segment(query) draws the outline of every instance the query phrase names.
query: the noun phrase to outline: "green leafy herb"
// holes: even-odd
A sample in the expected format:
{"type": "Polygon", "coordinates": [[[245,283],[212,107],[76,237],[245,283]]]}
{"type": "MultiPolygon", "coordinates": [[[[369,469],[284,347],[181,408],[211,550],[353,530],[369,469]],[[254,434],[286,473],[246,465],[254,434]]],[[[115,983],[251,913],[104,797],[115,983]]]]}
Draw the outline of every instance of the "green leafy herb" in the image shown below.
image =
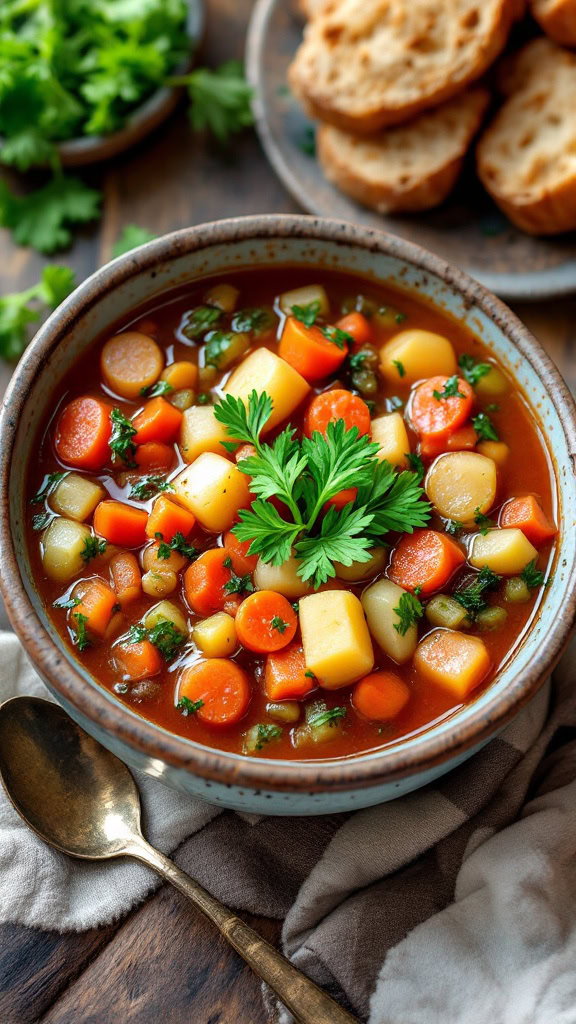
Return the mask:
{"type": "Polygon", "coordinates": [[[311,728],[317,728],[321,726],[328,725],[332,727],[341,719],[345,717],[347,712],[346,708],[341,706],[314,712],[308,719],[308,726],[311,728]]]}
{"type": "Polygon", "coordinates": [[[316,135],[314,127],[308,124],[296,142],[301,152],[310,157],[316,157],[316,135]]]}
{"type": "Polygon", "coordinates": [[[181,328],[181,332],[190,340],[196,341],[200,339],[210,330],[216,325],[223,315],[222,310],[213,306],[199,306],[185,314],[181,328]]]}
{"type": "Polygon", "coordinates": [[[479,527],[479,531],[482,535],[486,535],[490,529],[494,528],[495,524],[489,517],[482,513],[479,507],[477,507],[474,512],[474,522],[479,527]]]}
{"type": "Polygon", "coordinates": [[[546,579],[545,574],[536,568],[536,558],[526,565],[521,574],[521,577],[528,587],[533,588],[544,586],[546,587],[550,585],[552,581],[552,577],[546,579]]]}
{"type": "Polygon", "coordinates": [[[171,551],[175,551],[192,560],[197,554],[196,549],[191,545],[189,545],[181,532],[176,532],[169,543],[165,543],[162,538],[162,534],[157,533],[155,537],[161,541],[158,548],[157,554],[157,558],[162,560],[169,559],[171,551]]]}
{"type": "Polygon", "coordinates": [[[44,311],[42,307],[46,307],[51,310],[56,308],[76,286],[74,271],[64,266],[51,265],[44,267],[40,282],[21,292],[4,295],[0,300],[0,357],[9,360],[15,360],[22,354],[29,340],[29,325],[38,322],[44,311]]]}
{"type": "Polygon", "coordinates": [[[231,136],[252,125],[254,120],[251,105],[253,90],[245,79],[241,62],[236,60],[229,60],[215,70],[198,69],[186,75],[171,80],[171,84],[187,87],[190,101],[189,115],[192,126],[195,131],[209,130],[220,143],[226,144],[231,136]]]}
{"type": "Polygon", "coordinates": [[[87,634],[86,625],[89,617],[81,613],[74,613],[73,618],[77,624],[73,634],[74,642],[80,652],[83,652],[92,644],[87,634]]]}
{"type": "Polygon", "coordinates": [[[47,475],[39,491],[30,499],[30,503],[35,504],[42,503],[52,492],[61,479],[63,479],[66,474],[65,472],[55,472],[47,475]]]}
{"type": "Polygon", "coordinates": [[[175,706],[185,716],[196,713],[199,710],[204,706],[204,701],[201,699],[193,701],[186,697],[182,697],[175,706]]]}
{"type": "Polygon", "coordinates": [[[147,500],[160,492],[173,491],[174,487],[165,477],[158,475],[148,475],[143,477],[131,486],[129,494],[129,498],[133,500],[147,500]]]}
{"type": "Polygon", "coordinates": [[[334,344],[343,352],[347,345],[352,345],[354,341],[353,337],[347,332],[335,326],[330,325],[322,329],[322,333],[326,339],[334,344]]]}
{"type": "Polygon", "coordinates": [[[485,596],[486,591],[494,589],[500,584],[502,577],[496,574],[487,567],[483,567],[472,584],[467,587],[453,594],[454,598],[466,609],[472,619],[473,618],[488,605],[485,596]]]}
{"type": "Polygon", "coordinates": [[[223,566],[230,570],[230,580],[224,584],[224,590],[229,594],[240,593],[252,593],[255,589],[254,585],[249,574],[240,577],[234,572],[232,558],[228,557],[223,561],[223,566]]]}
{"type": "Polygon", "coordinates": [[[87,187],[80,179],[60,175],[37,190],[21,196],[13,194],[5,181],[0,180],[0,225],[11,230],[15,243],[24,246],[29,246],[44,254],[49,254],[67,247],[72,239],[70,226],[92,221],[100,215],[100,193],[87,187]]]}
{"type": "Polygon", "coordinates": [[[244,332],[254,334],[258,336],[270,330],[274,325],[274,315],[270,310],[263,308],[252,308],[238,311],[233,317],[231,322],[232,330],[236,332],[244,332]]]}
{"type": "Polygon", "coordinates": [[[270,624],[272,629],[276,630],[283,635],[288,627],[288,623],[279,616],[275,615],[272,619],[270,624]]]}
{"type": "Polygon", "coordinates": [[[178,649],[184,642],[185,638],[171,620],[163,619],[152,628],[148,630],[142,623],[131,626],[125,643],[132,644],[148,640],[155,646],[166,661],[172,660],[178,649]]]}
{"type": "Polygon", "coordinates": [[[270,723],[260,724],[256,726],[257,735],[256,736],[255,750],[261,750],[263,746],[273,740],[279,739],[283,734],[282,729],[277,725],[270,723]]]}
{"type": "Polygon", "coordinates": [[[317,300],[310,303],[305,306],[295,305],[291,307],[292,313],[294,317],[304,324],[307,328],[313,327],[320,312],[320,302],[317,300]]]}
{"type": "Polygon", "coordinates": [[[115,258],[128,252],[158,237],[146,229],[133,224],[128,224],[123,229],[119,237],[112,248],[112,258],[115,258]]]}
{"type": "Polygon", "coordinates": [[[350,368],[354,370],[361,369],[368,355],[366,351],[359,350],[359,351],[350,355],[348,360],[350,368]]]}
{"type": "Polygon", "coordinates": [[[393,365],[395,366],[397,370],[399,375],[401,378],[405,376],[405,370],[403,365],[401,361],[397,360],[392,360],[393,365]]]}
{"type": "Polygon", "coordinates": [[[485,412],[481,412],[472,419],[472,424],[480,439],[483,440],[499,441],[499,436],[488,416],[487,416],[485,412]]]}
{"type": "Polygon", "coordinates": [[[212,332],[206,340],[204,355],[206,366],[212,366],[218,369],[222,361],[228,352],[235,343],[235,338],[234,333],[217,330],[212,332]]]}
{"type": "Polygon", "coordinates": [[[62,597],[53,602],[53,607],[63,609],[71,609],[78,606],[81,602],[79,597],[69,597],[71,598],[62,597]]]}
{"type": "Polygon", "coordinates": [[[409,452],[411,453],[406,453],[406,457],[410,465],[412,470],[416,475],[419,482],[423,480],[425,474],[425,470],[423,462],[420,456],[415,453],[409,452]]]}
{"type": "Polygon", "coordinates": [[[144,387],[140,389],[140,395],[148,397],[159,397],[171,393],[174,389],[168,381],[164,380],[160,380],[148,387],[144,387]]]}
{"type": "Polygon", "coordinates": [[[312,671],[308,670],[304,673],[306,677],[315,680],[317,677],[312,671]]]}
{"type": "Polygon", "coordinates": [[[201,405],[208,405],[212,403],[212,397],[210,393],[201,392],[197,394],[196,400],[196,404],[201,405]]]}
{"type": "Polygon", "coordinates": [[[444,400],[453,397],[465,398],[464,394],[458,390],[458,375],[453,375],[447,379],[442,392],[435,390],[433,392],[434,398],[438,401],[444,400]]]}
{"type": "Polygon", "coordinates": [[[452,520],[448,520],[445,524],[445,532],[452,536],[457,536],[461,532],[462,528],[462,523],[452,520]]]}
{"type": "Polygon", "coordinates": [[[477,362],[474,357],[468,354],[462,354],[458,360],[458,364],[466,381],[474,388],[480,379],[490,372],[492,366],[487,363],[477,362]]]}
{"type": "Polygon", "coordinates": [[[94,558],[106,551],[107,544],[106,540],[91,536],[90,537],[86,537],[81,555],[81,556],[86,565],[94,558]]]}
{"type": "Polygon", "coordinates": [[[424,609],[417,596],[404,591],[399,600],[399,605],[393,609],[400,619],[400,623],[394,623],[394,629],[403,637],[411,627],[417,623],[424,613],[424,609]]]}
{"type": "Polygon", "coordinates": [[[137,467],[134,458],[136,447],[132,439],[137,432],[132,422],[126,418],[119,408],[114,408],[110,414],[110,418],[112,425],[112,432],[108,443],[111,450],[117,458],[123,461],[125,465],[131,468],[137,467]]]}
{"type": "Polygon", "coordinates": [[[33,516],[32,521],[32,526],[33,530],[38,531],[45,529],[51,521],[53,517],[52,513],[48,512],[44,512],[33,516]]]}

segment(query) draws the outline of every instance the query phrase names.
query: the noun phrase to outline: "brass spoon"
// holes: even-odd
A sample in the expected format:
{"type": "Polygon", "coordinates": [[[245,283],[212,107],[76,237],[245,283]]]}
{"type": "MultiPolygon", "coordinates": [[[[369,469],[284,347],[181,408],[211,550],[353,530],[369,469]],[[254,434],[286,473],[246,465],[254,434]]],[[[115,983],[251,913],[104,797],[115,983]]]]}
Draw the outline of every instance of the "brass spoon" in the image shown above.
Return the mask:
{"type": "Polygon", "coordinates": [[[147,843],[141,834],[139,794],[131,773],[121,761],[80,728],[58,705],[39,698],[22,696],[10,699],[0,706],[0,777],[10,800],[27,825],[43,840],[65,854],[82,859],[101,860],[123,856],[133,857],[145,863],[172,884],[214,923],[220,932],[259,976],[278,996],[300,1024],[354,1024],[358,1022],[260,936],[166,857],[147,843]]]}

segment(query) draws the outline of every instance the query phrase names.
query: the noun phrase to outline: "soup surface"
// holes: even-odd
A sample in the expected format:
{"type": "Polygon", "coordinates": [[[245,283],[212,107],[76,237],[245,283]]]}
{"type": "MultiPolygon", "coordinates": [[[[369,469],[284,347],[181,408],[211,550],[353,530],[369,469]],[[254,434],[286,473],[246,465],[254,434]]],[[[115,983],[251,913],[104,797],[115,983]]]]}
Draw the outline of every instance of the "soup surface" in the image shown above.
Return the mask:
{"type": "Polygon", "coordinates": [[[95,342],[55,392],[50,419],[44,425],[28,473],[27,516],[30,553],[38,591],[59,634],[94,678],[145,718],[208,746],[270,758],[313,759],[343,757],[382,747],[448,717],[488,686],[527,628],[546,584],[555,539],[553,477],[537,426],[515,384],[462,325],[416,298],[348,275],[299,268],[261,269],[203,281],[131,316],[95,342]]]}

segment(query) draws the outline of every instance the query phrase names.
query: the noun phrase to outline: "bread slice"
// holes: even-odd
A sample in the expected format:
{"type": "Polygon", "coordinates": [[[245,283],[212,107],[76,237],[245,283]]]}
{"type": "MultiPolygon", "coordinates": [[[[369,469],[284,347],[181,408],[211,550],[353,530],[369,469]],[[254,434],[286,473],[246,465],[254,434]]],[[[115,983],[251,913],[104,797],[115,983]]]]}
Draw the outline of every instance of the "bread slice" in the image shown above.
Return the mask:
{"type": "Polygon", "coordinates": [[[576,46],[576,0],[529,0],[533,16],[539,23],[545,33],[552,39],[566,46],[576,46]]]}
{"type": "Polygon", "coordinates": [[[326,177],[344,192],[362,203],[383,213],[417,211],[431,208],[441,203],[452,189],[459,175],[466,152],[479,129],[490,99],[488,90],[478,87],[469,90],[429,112],[422,114],[408,124],[387,129],[376,135],[361,137],[326,124],[321,125],[317,134],[317,153],[326,177]]]}
{"type": "Polygon", "coordinates": [[[289,70],[289,79],[294,93],[312,116],[346,130],[364,134],[373,133],[388,125],[401,123],[457,94],[470,82],[480,77],[503,49],[513,22],[524,9],[524,0],[329,0],[306,27],[303,41],[289,70]]]}
{"type": "Polygon", "coordinates": [[[552,234],[576,229],[576,55],[542,37],[528,44],[507,68],[503,81],[508,97],[480,140],[477,151],[478,173],[485,187],[509,219],[524,231],[535,234],[552,234]]]}

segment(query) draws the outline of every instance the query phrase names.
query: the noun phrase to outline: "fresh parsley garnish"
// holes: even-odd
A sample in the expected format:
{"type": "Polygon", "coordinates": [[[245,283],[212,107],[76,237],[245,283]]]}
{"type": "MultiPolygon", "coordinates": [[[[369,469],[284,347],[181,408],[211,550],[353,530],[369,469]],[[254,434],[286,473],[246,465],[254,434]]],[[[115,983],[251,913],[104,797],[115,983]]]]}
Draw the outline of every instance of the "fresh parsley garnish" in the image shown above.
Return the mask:
{"type": "Polygon", "coordinates": [[[186,697],[181,697],[175,706],[184,716],[188,716],[189,714],[193,714],[199,710],[204,706],[204,701],[201,699],[193,701],[186,697]]]}
{"type": "Polygon", "coordinates": [[[233,331],[241,333],[251,333],[257,335],[264,333],[272,328],[274,324],[274,317],[270,310],[263,308],[250,308],[241,310],[234,314],[231,324],[233,331]]]}
{"type": "Polygon", "coordinates": [[[412,470],[416,475],[419,483],[423,480],[425,474],[425,470],[423,462],[421,458],[418,454],[409,452],[411,453],[406,453],[406,457],[410,465],[412,470]]]}
{"type": "Polygon", "coordinates": [[[546,587],[550,585],[552,581],[552,577],[546,579],[545,574],[536,568],[536,558],[526,565],[521,574],[521,578],[529,588],[546,587]]]}
{"type": "Polygon", "coordinates": [[[304,672],[305,677],[315,680],[317,678],[316,675],[310,670],[308,670],[304,672]]]}
{"type": "Polygon", "coordinates": [[[48,526],[53,517],[52,513],[48,512],[40,513],[32,517],[32,527],[34,531],[40,531],[44,529],[48,526]]]}
{"type": "Polygon", "coordinates": [[[275,615],[272,619],[270,624],[271,628],[276,630],[283,635],[288,627],[288,623],[279,616],[275,615]]]}
{"type": "Polygon", "coordinates": [[[392,610],[399,616],[400,622],[394,624],[394,629],[403,637],[411,627],[417,623],[424,613],[424,608],[416,595],[406,592],[401,595],[398,606],[392,610]]]}
{"type": "Polygon", "coordinates": [[[498,434],[491,421],[485,412],[481,412],[472,419],[472,424],[480,439],[483,440],[499,441],[500,439],[498,434]]]}
{"type": "Polygon", "coordinates": [[[347,332],[335,326],[330,325],[323,328],[322,331],[323,336],[329,341],[337,346],[343,352],[347,345],[352,345],[354,341],[353,337],[347,332]]]}
{"type": "Polygon", "coordinates": [[[453,520],[448,520],[445,524],[444,528],[446,533],[452,536],[456,536],[460,533],[462,529],[462,525],[460,522],[453,520]]]}
{"type": "Polygon", "coordinates": [[[305,306],[295,305],[290,308],[294,317],[301,322],[308,328],[313,327],[320,312],[320,302],[317,300],[310,303],[305,306]]]}
{"type": "Polygon", "coordinates": [[[205,333],[214,328],[221,318],[223,314],[219,308],[212,306],[199,306],[185,314],[181,328],[181,332],[190,340],[196,341],[202,338],[205,333]]]}
{"type": "Polygon", "coordinates": [[[166,661],[172,660],[178,649],[184,642],[185,638],[171,620],[163,619],[152,628],[148,629],[142,624],[137,624],[130,627],[126,643],[138,643],[148,639],[155,646],[166,661]]]}
{"type": "Polygon", "coordinates": [[[131,485],[131,488],[128,497],[134,500],[147,500],[160,492],[173,491],[174,489],[173,485],[162,476],[151,474],[143,477],[135,483],[131,485]]]}
{"type": "Polygon", "coordinates": [[[437,390],[433,390],[433,395],[436,400],[439,401],[454,397],[465,398],[466,396],[458,390],[459,384],[458,375],[453,375],[446,380],[443,390],[440,392],[437,390]]]}
{"type": "Polygon", "coordinates": [[[46,309],[54,310],[76,286],[75,272],[66,266],[48,265],[43,270],[40,282],[21,292],[8,294],[0,298],[0,357],[9,360],[15,360],[22,354],[29,340],[29,325],[38,321],[46,309]]]}
{"type": "Polygon", "coordinates": [[[310,715],[307,723],[310,728],[317,728],[324,725],[328,725],[332,728],[335,723],[346,716],[347,708],[339,706],[329,709],[319,710],[310,715]]]}
{"type": "Polygon", "coordinates": [[[81,556],[86,565],[94,558],[106,551],[107,543],[105,539],[101,539],[97,537],[90,536],[85,539],[84,546],[81,556]]]}
{"type": "Polygon", "coordinates": [[[270,723],[259,723],[256,727],[256,738],[255,749],[258,750],[262,749],[265,744],[280,738],[283,734],[283,730],[277,725],[270,723]]]}
{"type": "Polygon", "coordinates": [[[469,586],[453,594],[454,598],[466,609],[472,619],[488,605],[485,596],[486,591],[494,589],[500,584],[502,577],[496,574],[487,567],[481,569],[476,578],[469,586]]]}
{"type": "Polygon", "coordinates": [[[172,385],[166,380],[160,380],[148,387],[144,387],[140,389],[140,395],[147,397],[159,397],[171,393],[174,389],[172,385]]]}
{"type": "Polygon", "coordinates": [[[491,368],[491,364],[478,362],[470,354],[461,354],[458,360],[458,364],[466,381],[473,387],[477,384],[480,379],[490,372],[491,368]]]}
{"type": "Polygon", "coordinates": [[[131,421],[126,418],[119,408],[114,408],[110,414],[110,418],[112,425],[112,432],[108,443],[112,452],[130,468],[134,468],[136,465],[133,458],[135,454],[137,446],[133,443],[133,438],[137,432],[131,421]]]}
{"type": "Polygon", "coordinates": [[[204,357],[205,365],[219,368],[223,359],[231,348],[237,342],[238,338],[231,332],[217,330],[212,332],[205,340],[204,357]]]}
{"type": "Polygon", "coordinates": [[[128,252],[158,237],[145,229],[133,224],[128,224],[123,229],[119,237],[112,247],[112,258],[115,258],[128,252]]]}
{"type": "Polygon", "coordinates": [[[486,535],[489,531],[491,529],[495,527],[495,523],[489,517],[482,513],[479,507],[477,507],[474,512],[474,522],[479,527],[479,531],[482,535],[486,535]]]}
{"type": "Polygon", "coordinates": [[[208,405],[212,403],[212,397],[210,393],[202,392],[197,394],[196,399],[196,405],[208,405]]]}
{"type": "Polygon", "coordinates": [[[55,472],[47,475],[40,489],[30,500],[30,504],[38,504],[43,502],[52,492],[60,481],[67,474],[64,472],[55,472]]]}
{"type": "Polygon", "coordinates": [[[222,564],[226,568],[230,570],[230,580],[225,583],[223,589],[229,594],[252,593],[255,589],[249,573],[243,576],[238,576],[233,569],[232,559],[228,556],[222,564]]]}
{"type": "Polygon", "coordinates": [[[63,597],[58,599],[53,602],[53,607],[61,609],[71,609],[78,606],[81,603],[80,598],[74,596],[69,598],[63,597]]]}
{"type": "Polygon", "coordinates": [[[364,363],[368,356],[368,352],[360,350],[359,351],[350,355],[348,360],[350,368],[354,370],[361,369],[364,363]]]}
{"type": "Polygon", "coordinates": [[[185,538],[181,532],[176,532],[169,543],[164,542],[160,533],[156,534],[156,538],[160,540],[157,552],[157,559],[164,560],[168,559],[172,551],[178,552],[188,559],[192,559],[198,554],[193,545],[188,544],[185,538]]]}
{"type": "Polygon", "coordinates": [[[405,369],[401,361],[397,360],[392,360],[393,365],[397,368],[398,373],[401,378],[405,376],[405,369]]]}
{"type": "Polygon", "coordinates": [[[245,79],[241,62],[237,60],[229,60],[214,70],[203,68],[195,70],[187,75],[171,79],[168,84],[187,87],[190,102],[189,116],[192,127],[195,131],[209,130],[220,143],[226,144],[232,135],[253,124],[252,100],[253,90],[245,79]]]}
{"type": "Polygon", "coordinates": [[[87,633],[86,625],[89,617],[81,613],[74,613],[72,618],[76,621],[76,626],[73,632],[73,640],[78,649],[82,653],[92,644],[87,633]]]}
{"type": "MultiPolygon", "coordinates": [[[[100,193],[88,187],[80,179],[59,175],[42,187],[25,195],[15,195],[4,180],[0,180],[0,225],[11,230],[14,241],[21,246],[29,246],[46,255],[67,247],[72,240],[71,225],[85,223],[98,218],[100,210],[100,193]]],[[[0,83],[0,105],[3,84],[0,83]]],[[[6,153],[3,147],[2,156],[6,153]]]]}

